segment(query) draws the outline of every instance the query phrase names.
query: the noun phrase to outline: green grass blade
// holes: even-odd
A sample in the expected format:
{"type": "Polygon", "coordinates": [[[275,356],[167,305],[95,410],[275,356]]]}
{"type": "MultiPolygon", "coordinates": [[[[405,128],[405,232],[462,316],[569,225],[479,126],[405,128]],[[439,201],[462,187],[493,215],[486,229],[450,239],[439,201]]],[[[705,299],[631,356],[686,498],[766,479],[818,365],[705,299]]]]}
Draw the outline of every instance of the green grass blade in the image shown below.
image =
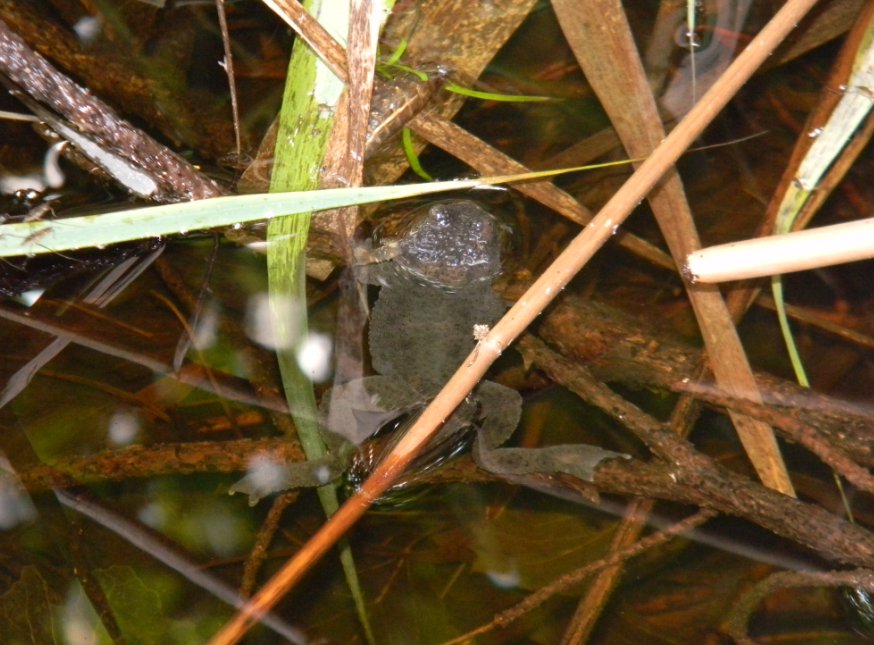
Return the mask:
{"type": "Polygon", "coordinates": [[[643,159],[632,159],[561,169],[464,180],[456,180],[419,184],[331,189],[223,197],[197,201],[132,209],[97,215],[88,215],[49,221],[23,222],[0,225],[0,257],[44,254],[84,248],[101,248],[111,244],[187,233],[192,231],[234,226],[249,222],[269,220],[279,216],[399,199],[457,190],[522,181],[542,179],[573,172],[631,164],[643,159]]]}
{"type": "Polygon", "coordinates": [[[697,0],[687,0],[686,5],[686,18],[687,36],[690,53],[690,63],[692,96],[692,106],[697,102],[697,80],[696,57],[696,51],[698,44],[696,14],[697,16],[697,0]]]}
{"type": "Polygon", "coordinates": [[[481,91],[461,86],[455,83],[450,82],[445,85],[446,90],[457,94],[472,98],[483,100],[503,102],[515,102],[522,103],[552,101],[557,99],[551,97],[532,95],[520,95],[481,91]]]}
{"type": "MultiPolygon", "coordinates": [[[[328,452],[322,438],[312,380],[301,368],[298,358],[308,336],[305,263],[307,242],[312,210],[274,218],[268,224],[267,247],[268,286],[277,344],[277,356],[286,399],[294,421],[297,434],[308,460],[317,460],[326,456],[328,452]]],[[[334,122],[334,112],[344,89],[343,85],[301,39],[294,45],[285,87],[274,154],[275,162],[271,178],[270,193],[292,190],[313,190],[316,186],[334,122]]],[[[341,565],[368,642],[375,643],[354,559],[348,542],[343,541],[339,546],[341,565]]],[[[329,30],[344,34],[348,29],[349,3],[345,0],[309,0],[304,6],[329,30]]],[[[332,482],[316,489],[325,516],[330,517],[340,508],[336,485],[332,482]]]]}
{"type": "Polygon", "coordinates": [[[155,238],[207,229],[229,227],[245,223],[272,219],[280,215],[296,214],[388,200],[475,186],[480,182],[472,180],[464,182],[447,181],[436,184],[334,189],[234,196],[157,206],[151,206],[95,215],[88,215],[51,221],[22,222],[0,226],[0,257],[43,254],[85,248],[99,248],[112,244],[136,240],[155,238]]]}
{"type": "Polygon", "coordinates": [[[387,67],[391,67],[399,64],[400,59],[402,58],[408,46],[409,42],[407,38],[403,38],[396,48],[386,60],[383,65],[387,67]]]}
{"type": "Polygon", "coordinates": [[[412,137],[412,133],[410,129],[405,127],[402,131],[402,143],[404,152],[408,163],[413,172],[426,181],[433,181],[433,177],[425,170],[417,153],[416,152],[412,137]]]}

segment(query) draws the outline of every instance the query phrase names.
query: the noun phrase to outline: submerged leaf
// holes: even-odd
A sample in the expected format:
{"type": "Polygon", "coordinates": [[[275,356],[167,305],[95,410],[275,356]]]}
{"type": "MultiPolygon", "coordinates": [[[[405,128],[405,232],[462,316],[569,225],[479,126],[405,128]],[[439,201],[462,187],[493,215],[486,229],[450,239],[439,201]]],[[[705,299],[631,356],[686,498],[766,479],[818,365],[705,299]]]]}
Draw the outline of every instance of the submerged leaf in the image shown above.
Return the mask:
{"type": "Polygon", "coordinates": [[[596,560],[603,556],[613,535],[612,527],[595,526],[584,516],[514,507],[509,507],[494,519],[483,518],[471,527],[475,540],[474,548],[476,555],[472,569],[487,576],[499,587],[529,590],[538,589],[571,570],[596,560]]]}

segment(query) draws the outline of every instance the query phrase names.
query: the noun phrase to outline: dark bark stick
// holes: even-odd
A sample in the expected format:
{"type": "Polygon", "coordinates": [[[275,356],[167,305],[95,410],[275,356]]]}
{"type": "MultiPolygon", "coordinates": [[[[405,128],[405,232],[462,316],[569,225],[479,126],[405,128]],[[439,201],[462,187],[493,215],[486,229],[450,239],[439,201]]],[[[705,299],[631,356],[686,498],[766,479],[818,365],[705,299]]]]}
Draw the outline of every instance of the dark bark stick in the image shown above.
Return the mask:
{"type": "Polygon", "coordinates": [[[619,420],[649,447],[662,463],[645,464],[636,461],[610,460],[597,468],[594,483],[601,492],[672,500],[712,509],[751,521],[777,534],[804,545],[835,561],[862,566],[874,565],[874,535],[864,528],[846,521],[818,507],[775,492],[725,468],[699,452],[687,441],[676,436],[657,421],[590,376],[586,370],[554,353],[531,335],[519,341],[520,351],[558,382],[619,420]]]}
{"type": "Polygon", "coordinates": [[[0,71],[26,95],[46,107],[73,126],[81,133],[153,178],[158,186],[149,198],[162,202],[193,200],[219,196],[225,193],[217,184],[200,173],[189,163],[147,135],[120,118],[109,106],[60,72],[45,59],[34,51],[0,19],[0,71]]]}

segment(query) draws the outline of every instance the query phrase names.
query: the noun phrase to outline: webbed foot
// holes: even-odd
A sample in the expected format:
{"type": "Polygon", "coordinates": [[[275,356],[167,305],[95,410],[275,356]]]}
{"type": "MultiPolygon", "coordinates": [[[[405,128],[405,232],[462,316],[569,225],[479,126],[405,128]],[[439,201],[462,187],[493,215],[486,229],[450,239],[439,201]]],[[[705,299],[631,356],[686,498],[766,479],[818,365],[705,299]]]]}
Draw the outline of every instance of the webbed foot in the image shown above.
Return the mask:
{"type": "Polygon", "coordinates": [[[509,477],[536,474],[565,473],[585,481],[592,481],[597,467],[604,459],[621,458],[629,459],[629,455],[608,450],[596,446],[580,444],[560,445],[541,448],[504,448],[500,447],[512,434],[518,424],[521,413],[522,399],[517,392],[496,383],[485,381],[479,387],[478,392],[483,405],[483,422],[474,445],[473,457],[479,466],[496,475],[509,477]]]}
{"type": "Polygon", "coordinates": [[[242,493],[248,495],[250,506],[254,506],[263,498],[276,493],[295,488],[314,488],[330,483],[341,476],[345,467],[341,459],[332,457],[322,460],[301,462],[289,464],[278,463],[265,454],[253,458],[249,464],[247,474],[229,488],[229,494],[242,493]]]}

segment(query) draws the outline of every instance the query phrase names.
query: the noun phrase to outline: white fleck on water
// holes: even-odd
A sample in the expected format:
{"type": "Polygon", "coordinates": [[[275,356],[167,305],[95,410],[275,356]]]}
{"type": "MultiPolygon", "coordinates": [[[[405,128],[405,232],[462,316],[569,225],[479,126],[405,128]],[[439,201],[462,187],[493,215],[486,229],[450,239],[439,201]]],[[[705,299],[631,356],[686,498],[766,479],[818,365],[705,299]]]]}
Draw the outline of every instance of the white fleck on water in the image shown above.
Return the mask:
{"type": "Polygon", "coordinates": [[[495,571],[488,571],[486,574],[490,581],[497,587],[501,589],[514,589],[518,587],[521,581],[518,572],[514,571],[501,572],[495,571]]]}
{"type": "Polygon", "coordinates": [[[119,410],[114,413],[109,420],[108,429],[108,439],[111,444],[117,446],[127,446],[134,442],[139,434],[140,430],[140,420],[136,415],[126,410],[119,410]]]}
{"type": "Polygon", "coordinates": [[[77,21],[73,26],[73,29],[82,44],[88,44],[94,41],[99,34],[102,27],[102,22],[99,17],[87,16],[77,21]]]}
{"type": "Polygon", "coordinates": [[[297,360],[301,370],[315,382],[324,382],[330,377],[332,370],[332,354],[333,344],[331,336],[327,334],[311,333],[306,337],[297,350],[297,360]]]}
{"type": "Polygon", "coordinates": [[[331,470],[326,466],[321,466],[316,470],[315,474],[320,483],[325,484],[330,483],[331,479],[331,470]]]}
{"type": "Polygon", "coordinates": [[[269,349],[290,349],[298,337],[300,331],[297,327],[300,317],[300,308],[305,305],[293,298],[277,296],[272,301],[266,291],[252,296],[247,304],[245,326],[246,332],[252,340],[269,349]]]}
{"type": "Polygon", "coordinates": [[[192,334],[192,345],[199,350],[205,350],[211,347],[216,343],[218,336],[218,312],[214,303],[210,302],[202,311],[198,319],[192,334]]]}
{"type": "Polygon", "coordinates": [[[36,511],[29,497],[20,487],[11,464],[4,456],[0,455],[0,530],[9,530],[21,523],[28,522],[36,516],[36,511]]]}

